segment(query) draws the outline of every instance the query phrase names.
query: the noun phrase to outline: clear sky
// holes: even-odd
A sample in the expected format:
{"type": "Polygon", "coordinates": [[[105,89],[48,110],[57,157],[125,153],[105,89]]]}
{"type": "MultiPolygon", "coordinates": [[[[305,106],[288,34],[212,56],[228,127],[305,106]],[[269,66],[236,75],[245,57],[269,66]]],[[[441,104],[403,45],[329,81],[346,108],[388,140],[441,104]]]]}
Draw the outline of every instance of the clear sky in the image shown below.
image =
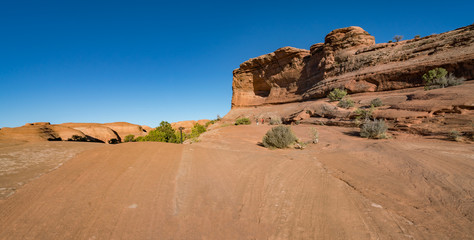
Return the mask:
{"type": "Polygon", "coordinates": [[[75,122],[106,122],[123,121],[155,127],[163,120],[171,122],[183,120],[212,119],[218,115],[223,116],[230,110],[232,91],[232,73],[242,62],[285,46],[309,49],[312,44],[324,41],[324,36],[334,29],[351,26],[360,26],[374,36],[377,43],[386,42],[396,35],[403,35],[405,39],[445,32],[474,23],[474,1],[322,1],[186,1],[99,1],[76,0],[42,1],[0,1],[0,127],[15,127],[30,122],[47,121],[52,123],[75,122]]]}

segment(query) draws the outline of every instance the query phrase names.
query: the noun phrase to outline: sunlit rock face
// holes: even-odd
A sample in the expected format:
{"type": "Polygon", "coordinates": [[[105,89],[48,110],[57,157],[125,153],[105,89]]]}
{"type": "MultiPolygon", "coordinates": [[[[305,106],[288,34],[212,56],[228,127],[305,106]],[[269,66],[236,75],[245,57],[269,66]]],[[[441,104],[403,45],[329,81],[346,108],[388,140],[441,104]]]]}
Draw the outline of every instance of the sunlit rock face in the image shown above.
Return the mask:
{"type": "Polygon", "coordinates": [[[392,43],[383,43],[375,44],[375,38],[359,27],[350,27],[334,30],[327,35],[324,43],[318,43],[311,46],[309,50],[286,47],[281,48],[272,53],[253,58],[241,64],[239,68],[233,71],[233,90],[232,107],[243,107],[292,102],[325,97],[329,91],[335,88],[346,88],[349,93],[383,91],[422,86],[421,76],[429,70],[436,67],[443,67],[457,76],[469,79],[474,78],[474,24],[465,27],[441,34],[392,43]]]}

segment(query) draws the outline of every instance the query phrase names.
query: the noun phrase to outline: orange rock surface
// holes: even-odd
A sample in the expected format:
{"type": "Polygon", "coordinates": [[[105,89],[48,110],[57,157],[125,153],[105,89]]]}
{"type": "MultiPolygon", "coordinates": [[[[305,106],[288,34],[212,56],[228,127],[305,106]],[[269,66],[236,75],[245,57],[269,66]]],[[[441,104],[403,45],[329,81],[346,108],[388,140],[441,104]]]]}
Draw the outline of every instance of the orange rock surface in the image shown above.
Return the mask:
{"type": "Polygon", "coordinates": [[[281,48],[272,53],[251,59],[243,63],[233,73],[233,88],[232,107],[257,106],[267,104],[284,103],[321,98],[326,96],[328,92],[335,88],[345,88],[352,93],[394,90],[422,86],[422,74],[436,67],[442,67],[459,77],[474,79],[474,24],[441,34],[392,43],[383,43],[375,44],[375,38],[359,27],[351,27],[334,30],[326,36],[325,43],[314,44],[309,50],[299,49],[288,47],[281,48]]]}

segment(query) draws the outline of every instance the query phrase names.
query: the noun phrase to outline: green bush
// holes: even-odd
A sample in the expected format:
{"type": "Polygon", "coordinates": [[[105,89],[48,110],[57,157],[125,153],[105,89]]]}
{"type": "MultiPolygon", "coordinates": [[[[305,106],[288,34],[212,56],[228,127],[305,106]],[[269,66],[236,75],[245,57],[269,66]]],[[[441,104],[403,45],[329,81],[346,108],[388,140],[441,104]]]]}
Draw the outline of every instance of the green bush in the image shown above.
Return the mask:
{"type": "Polygon", "coordinates": [[[446,76],[448,72],[443,68],[436,68],[429,71],[422,76],[423,81],[425,85],[425,89],[430,86],[433,85],[433,81],[439,79],[446,76]]]}
{"type": "Polygon", "coordinates": [[[206,128],[207,128],[211,125],[217,122],[216,120],[211,120],[204,125],[205,127],[206,128]]]}
{"type": "Polygon", "coordinates": [[[265,147],[273,149],[274,148],[286,148],[297,141],[298,140],[291,130],[291,128],[287,126],[280,125],[272,128],[266,133],[262,140],[262,142],[265,147]]]}
{"type": "Polygon", "coordinates": [[[244,118],[240,118],[236,120],[235,125],[250,125],[251,123],[250,119],[248,118],[242,117],[244,118]]]}
{"type": "Polygon", "coordinates": [[[334,89],[328,94],[328,98],[332,101],[338,101],[342,99],[347,95],[347,91],[343,89],[336,89],[338,88],[334,89]]]}
{"type": "Polygon", "coordinates": [[[373,113],[375,108],[372,106],[368,109],[363,109],[359,108],[354,111],[355,116],[356,120],[368,121],[369,120],[372,118],[373,118],[373,113]]]}
{"type": "Polygon", "coordinates": [[[190,138],[191,136],[191,138],[195,138],[199,137],[200,134],[206,132],[206,130],[205,126],[203,126],[198,123],[196,123],[191,130],[190,138]]]}
{"type": "Polygon", "coordinates": [[[135,136],[131,134],[126,136],[125,135],[124,142],[133,142],[135,137],[135,136]]]}
{"type": "Polygon", "coordinates": [[[371,106],[378,107],[383,106],[383,103],[381,99],[380,98],[376,98],[374,99],[370,102],[371,106]]]}
{"type": "Polygon", "coordinates": [[[87,141],[87,137],[83,137],[78,135],[72,135],[72,137],[67,140],[70,141],[79,141],[83,142],[87,141]]]}
{"type": "Polygon", "coordinates": [[[388,128],[383,120],[379,120],[375,119],[377,120],[369,121],[365,122],[360,128],[360,136],[366,138],[370,138],[377,139],[386,138],[386,132],[388,128]]]}
{"type": "Polygon", "coordinates": [[[146,141],[163,142],[176,143],[180,143],[180,139],[173,128],[172,129],[171,124],[165,121],[161,121],[159,128],[158,126],[155,130],[150,131],[147,135],[141,138],[140,137],[135,140],[136,141],[146,141]]]}
{"type": "Polygon", "coordinates": [[[280,117],[271,117],[270,121],[270,125],[278,125],[282,124],[282,121],[280,117]]]}
{"type": "Polygon", "coordinates": [[[343,108],[347,109],[353,107],[354,107],[354,101],[348,97],[343,98],[341,101],[340,100],[337,106],[343,108]]]}
{"type": "Polygon", "coordinates": [[[459,85],[463,83],[464,79],[455,77],[452,73],[447,74],[449,73],[443,68],[436,68],[429,71],[422,76],[424,84],[425,84],[425,90],[428,90],[442,88],[459,85]]]}

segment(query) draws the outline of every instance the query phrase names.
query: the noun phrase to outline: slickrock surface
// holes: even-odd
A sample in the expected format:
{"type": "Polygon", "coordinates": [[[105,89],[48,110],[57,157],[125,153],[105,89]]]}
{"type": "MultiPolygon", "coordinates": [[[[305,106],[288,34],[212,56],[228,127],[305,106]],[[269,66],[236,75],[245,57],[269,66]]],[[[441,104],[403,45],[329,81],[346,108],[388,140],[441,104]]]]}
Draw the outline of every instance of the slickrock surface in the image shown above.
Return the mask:
{"type": "MultiPolygon", "coordinates": [[[[435,140],[404,134],[400,134],[389,140],[367,140],[352,135],[353,128],[316,126],[320,134],[320,142],[305,149],[268,150],[258,145],[262,137],[271,126],[265,125],[223,127],[204,133],[199,143],[189,145],[143,142],[112,145],[96,144],[96,148],[79,153],[60,167],[24,185],[13,194],[0,202],[0,239],[402,239],[469,239],[473,237],[474,187],[472,183],[474,171],[473,145],[435,140]]],[[[311,125],[299,125],[292,128],[303,142],[310,140],[311,125]]],[[[52,144],[67,144],[60,142],[48,142],[52,144]]]]}
{"type": "Polygon", "coordinates": [[[337,106],[338,102],[330,102],[328,98],[309,101],[251,107],[233,108],[222,120],[226,122],[232,122],[241,117],[247,117],[253,120],[264,118],[267,122],[272,118],[280,118],[288,124],[295,123],[306,123],[318,125],[325,125],[354,127],[358,126],[355,113],[356,108],[369,109],[372,99],[379,98],[384,105],[375,109],[373,117],[379,119],[384,119],[392,131],[401,131],[446,139],[451,131],[458,131],[464,140],[473,142],[474,138],[474,81],[466,81],[463,85],[425,91],[423,87],[381,92],[372,92],[353,94],[349,96],[355,103],[354,107],[346,109],[337,106]]]}

